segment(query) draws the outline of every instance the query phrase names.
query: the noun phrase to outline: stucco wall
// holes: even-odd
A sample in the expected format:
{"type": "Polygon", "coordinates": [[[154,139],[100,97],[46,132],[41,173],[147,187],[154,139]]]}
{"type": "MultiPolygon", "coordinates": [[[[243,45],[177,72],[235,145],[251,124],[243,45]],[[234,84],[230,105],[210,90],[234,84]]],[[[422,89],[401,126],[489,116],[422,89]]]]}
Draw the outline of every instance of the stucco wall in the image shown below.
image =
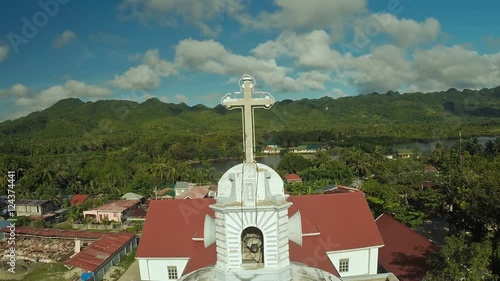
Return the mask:
{"type": "Polygon", "coordinates": [[[377,246],[372,248],[358,249],[345,251],[327,252],[328,256],[338,272],[339,270],[340,277],[354,276],[372,274],[377,274],[378,254],[378,250],[377,246]],[[349,259],[349,272],[340,272],[339,267],[339,263],[340,259],[349,259]]]}
{"type": "Polygon", "coordinates": [[[168,279],[168,266],[176,266],[177,268],[178,277],[180,278],[188,262],[188,258],[180,258],[176,259],[172,258],[168,259],[160,259],[162,258],[154,259],[150,259],[138,258],[141,278],[142,281],[167,281],[178,280],[176,279],[168,279]]]}

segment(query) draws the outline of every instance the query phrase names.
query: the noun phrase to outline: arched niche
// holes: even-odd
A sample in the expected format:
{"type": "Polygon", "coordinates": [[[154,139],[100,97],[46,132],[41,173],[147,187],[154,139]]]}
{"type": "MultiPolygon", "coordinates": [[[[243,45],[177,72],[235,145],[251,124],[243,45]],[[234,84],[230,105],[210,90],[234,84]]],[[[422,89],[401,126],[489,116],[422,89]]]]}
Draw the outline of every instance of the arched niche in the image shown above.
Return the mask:
{"type": "Polygon", "coordinates": [[[251,226],[244,229],[241,234],[242,256],[242,265],[249,264],[264,265],[264,238],[263,234],[261,230],[255,227],[251,226]]]}

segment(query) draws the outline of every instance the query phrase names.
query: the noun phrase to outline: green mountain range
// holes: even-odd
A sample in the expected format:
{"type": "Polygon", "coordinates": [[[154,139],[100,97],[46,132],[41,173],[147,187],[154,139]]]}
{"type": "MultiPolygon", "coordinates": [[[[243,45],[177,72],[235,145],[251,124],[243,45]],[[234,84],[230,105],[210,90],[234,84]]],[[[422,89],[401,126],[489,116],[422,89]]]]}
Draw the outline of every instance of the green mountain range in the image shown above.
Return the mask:
{"type": "MultiPolygon", "coordinates": [[[[285,100],[278,102],[269,110],[259,109],[255,111],[255,118],[258,143],[274,142],[284,146],[291,146],[306,142],[325,142],[355,138],[421,140],[455,138],[460,131],[465,136],[500,135],[500,87],[489,89],[459,91],[453,88],[443,92],[401,94],[391,91],[384,94],[375,93],[359,96],[334,99],[329,97],[317,99],[285,100]]],[[[203,105],[189,106],[183,103],[179,104],[163,103],[154,97],[142,103],[119,100],[105,100],[94,102],[83,102],[78,99],[71,98],[59,101],[51,107],[18,119],[0,123],[0,147],[2,151],[14,151],[34,149],[39,146],[52,147],[46,150],[66,153],[99,149],[131,148],[150,149],[158,151],[172,149],[173,145],[181,146],[179,150],[187,150],[194,154],[201,147],[212,149],[211,156],[235,153],[234,146],[241,150],[241,111],[226,109],[220,105],[210,109],[203,105]],[[219,153],[222,145],[227,153],[219,153]]]]}

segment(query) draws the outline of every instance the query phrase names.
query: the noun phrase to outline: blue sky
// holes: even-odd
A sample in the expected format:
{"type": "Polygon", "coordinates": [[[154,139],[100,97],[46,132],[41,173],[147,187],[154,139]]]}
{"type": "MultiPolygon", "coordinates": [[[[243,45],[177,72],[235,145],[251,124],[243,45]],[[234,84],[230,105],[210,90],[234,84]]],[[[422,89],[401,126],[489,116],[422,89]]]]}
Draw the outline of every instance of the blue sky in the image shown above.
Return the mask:
{"type": "Polygon", "coordinates": [[[237,81],[245,73],[255,76],[259,89],[270,92],[277,100],[289,99],[316,98],[324,96],[338,97],[393,90],[404,92],[493,87],[500,85],[500,31],[497,20],[500,2],[495,0],[473,1],[359,0],[214,0],[210,1],[188,0],[119,0],[109,1],[49,0],[27,1],[5,0],[0,5],[0,121],[16,118],[48,107],[61,99],[75,96],[86,102],[104,99],[127,99],[142,102],[153,96],[170,103],[204,104],[213,108],[227,92],[238,91],[237,81]]]}

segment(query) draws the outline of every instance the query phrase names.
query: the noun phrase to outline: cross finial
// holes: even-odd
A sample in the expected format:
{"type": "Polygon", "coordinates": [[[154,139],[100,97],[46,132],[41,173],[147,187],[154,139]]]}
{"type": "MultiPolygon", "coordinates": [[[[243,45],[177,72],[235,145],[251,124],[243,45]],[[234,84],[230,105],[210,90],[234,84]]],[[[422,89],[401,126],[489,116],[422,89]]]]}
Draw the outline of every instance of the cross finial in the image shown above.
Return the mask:
{"type": "Polygon", "coordinates": [[[227,109],[242,108],[243,114],[243,127],[244,137],[245,163],[254,163],[254,157],[253,152],[255,144],[253,117],[253,108],[263,108],[270,109],[274,103],[274,99],[268,92],[254,92],[254,88],[256,84],[255,79],[249,75],[245,74],[241,78],[239,82],[240,87],[243,92],[243,98],[235,98],[234,94],[239,94],[242,92],[237,92],[233,94],[226,94],[223,98],[221,102],[227,109]],[[261,97],[253,98],[253,94],[260,94],[261,97]]]}

